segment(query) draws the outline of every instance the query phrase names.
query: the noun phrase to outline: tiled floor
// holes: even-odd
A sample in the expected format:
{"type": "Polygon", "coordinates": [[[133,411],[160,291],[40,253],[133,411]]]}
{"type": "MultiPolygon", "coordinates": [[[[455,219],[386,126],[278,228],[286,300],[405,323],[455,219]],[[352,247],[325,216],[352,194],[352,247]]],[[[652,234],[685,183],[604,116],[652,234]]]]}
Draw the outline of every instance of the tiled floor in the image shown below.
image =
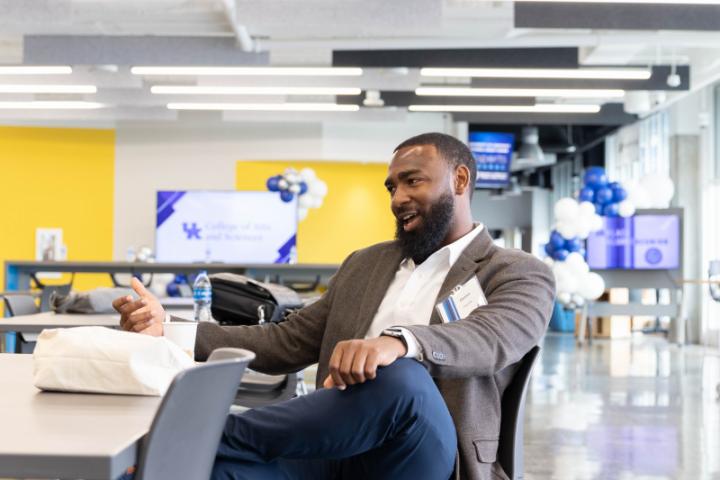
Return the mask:
{"type": "Polygon", "coordinates": [[[619,480],[702,479],[720,480],[720,404],[718,388],[720,381],[720,351],[694,346],[678,347],[654,336],[642,336],[629,340],[595,341],[592,346],[577,347],[572,336],[550,334],[545,340],[541,358],[536,366],[527,401],[525,443],[525,480],[576,480],[615,479],[619,480]]]}

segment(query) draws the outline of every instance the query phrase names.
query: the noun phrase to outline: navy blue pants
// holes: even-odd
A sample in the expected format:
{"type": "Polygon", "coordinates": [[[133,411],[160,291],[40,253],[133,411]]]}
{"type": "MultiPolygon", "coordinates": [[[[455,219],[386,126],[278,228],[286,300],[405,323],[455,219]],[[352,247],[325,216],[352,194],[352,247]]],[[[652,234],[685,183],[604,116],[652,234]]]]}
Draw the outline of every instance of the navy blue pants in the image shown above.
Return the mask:
{"type": "Polygon", "coordinates": [[[415,360],[401,359],[387,367],[379,369],[376,379],[340,391],[336,389],[324,389],[275,405],[254,409],[239,415],[229,415],[211,477],[215,480],[257,480],[394,479],[448,480],[452,474],[456,452],[456,431],[443,399],[425,368],[415,360]]]}

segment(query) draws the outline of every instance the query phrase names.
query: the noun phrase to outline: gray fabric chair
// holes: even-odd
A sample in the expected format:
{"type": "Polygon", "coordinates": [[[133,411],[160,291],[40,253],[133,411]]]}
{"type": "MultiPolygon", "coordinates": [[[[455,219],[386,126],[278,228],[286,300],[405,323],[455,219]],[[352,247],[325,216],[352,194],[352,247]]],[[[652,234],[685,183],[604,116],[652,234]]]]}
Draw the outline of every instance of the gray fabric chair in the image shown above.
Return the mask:
{"type": "MultiPolygon", "coordinates": [[[[40,311],[35,298],[32,294],[26,293],[21,293],[15,294],[13,293],[3,296],[7,312],[11,316],[28,315],[37,313],[40,311]]],[[[25,353],[29,354],[33,353],[37,337],[37,334],[25,334],[17,333],[16,337],[14,353],[25,353]]]]}
{"type": "Polygon", "coordinates": [[[502,414],[498,453],[498,461],[510,480],[522,480],[524,476],[524,450],[523,446],[524,436],[524,415],[526,394],[531,372],[541,348],[535,345],[522,359],[519,367],[515,373],[511,382],[506,389],[503,395],[501,409],[502,414]]]}
{"type": "Polygon", "coordinates": [[[29,294],[7,294],[3,297],[10,316],[14,316],[34,314],[39,312],[39,308],[33,295],[29,294]]]}
{"type": "Polygon", "coordinates": [[[145,438],[141,447],[135,480],[182,479],[202,480],[209,479],[217,450],[230,407],[246,366],[255,356],[251,351],[229,348],[224,348],[213,351],[206,364],[183,371],[176,376],[158,409],[149,432],[145,438]]]}

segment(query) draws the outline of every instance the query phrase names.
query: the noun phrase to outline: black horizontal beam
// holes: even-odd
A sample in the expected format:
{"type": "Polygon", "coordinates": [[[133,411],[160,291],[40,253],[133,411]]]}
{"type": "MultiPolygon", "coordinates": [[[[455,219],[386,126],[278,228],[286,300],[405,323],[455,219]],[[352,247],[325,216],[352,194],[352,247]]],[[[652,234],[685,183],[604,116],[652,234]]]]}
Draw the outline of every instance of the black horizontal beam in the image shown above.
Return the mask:
{"type": "MultiPolygon", "coordinates": [[[[411,91],[381,91],[381,98],[384,102],[384,106],[391,106],[406,107],[410,105],[512,105],[523,106],[535,104],[535,99],[531,97],[475,97],[419,96],[411,91]]],[[[338,104],[353,104],[363,106],[364,92],[361,96],[337,96],[336,100],[338,104]]]]}
{"type": "Polygon", "coordinates": [[[711,31],[720,30],[720,6],[710,5],[672,5],[668,4],[594,3],[516,2],[514,6],[515,28],[576,28],[638,30],[696,30],[711,31]]]}
{"type": "Polygon", "coordinates": [[[534,125],[567,125],[590,126],[620,126],[632,123],[637,120],[637,116],[625,113],[621,103],[609,103],[604,105],[599,113],[595,114],[515,113],[452,113],[454,120],[480,124],[511,124],[534,125]]]}
{"type": "Polygon", "coordinates": [[[418,49],[396,50],[335,50],[332,54],[332,65],[339,67],[447,67],[488,67],[523,68],[576,68],[578,64],[578,50],[575,46],[571,48],[507,48],[485,49],[418,49]]]}
{"type": "MultiPolygon", "coordinates": [[[[679,76],[681,81],[680,85],[676,87],[669,86],[667,80],[672,70],[671,65],[652,66],[652,76],[647,80],[577,79],[536,79],[514,78],[472,78],[472,87],[479,88],[555,88],[578,89],[621,89],[630,91],[637,90],[652,90],[685,91],[689,90],[690,84],[690,66],[676,66],[676,72],[679,76]]],[[[627,68],[625,67],[604,67],[608,68],[627,68]]]]}

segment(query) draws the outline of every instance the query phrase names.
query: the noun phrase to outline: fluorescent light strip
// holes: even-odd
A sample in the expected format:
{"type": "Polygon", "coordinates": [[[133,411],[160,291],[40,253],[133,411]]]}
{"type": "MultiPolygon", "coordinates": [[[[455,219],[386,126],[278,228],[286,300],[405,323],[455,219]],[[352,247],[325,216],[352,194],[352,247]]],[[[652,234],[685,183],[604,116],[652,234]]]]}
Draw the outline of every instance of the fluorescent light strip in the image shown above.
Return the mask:
{"type": "Polygon", "coordinates": [[[0,102],[0,109],[20,110],[31,109],[96,109],[103,108],[105,105],[101,103],[94,102],[74,101],[42,101],[10,102],[0,102]]]}
{"type": "Polygon", "coordinates": [[[69,66],[14,66],[0,65],[0,75],[63,75],[72,73],[72,68],[69,66]]]}
{"type": "Polygon", "coordinates": [[[97,93],[97,87],[93,85],[6,85],[0,84],[0,93],[36,93],[40,94],[45,93],[80,94],[92,94],[97,93]]]}
{"type": "Polygon", "coordinates": [[[486,78],[513,78],[536,79],[603,79],[626,80],[647,80],[652,76],[652,72],[646,69],[545,69],[497,68],[422,68],[420,72],[421,76],[434,77],[463,77],[486,78]]]}
{"type": "Polygon", "coordinates": [[[518,2],[533,2],[556,3],[597,3],[616,4],[620,3],[631,4],[669,4],[686,6],[687,5],[720,5],[720,0],[499,0],[502,1],[509,2],[513,1],[518,2]]]}
{"type": "Polygon", "coordinates": [[[415,90],[416,95],[423,96],[458,96],[481,97],[542,97],[565,98],[621,98],[625,94],[624,90],[616,89],[533,89],[520,88],[516,89],[506,88],[476,88],[454,87],[420,87],[415,90]]]}
{"type": "Polygon", "coordinates": [[[284,111],[325,112],[352,112],[360,110],[358,105],[343,105],[332,103],[168,103],[167,108],[173,110],[227,110],[250,111],[284,111]]]}
{"type": "Polygon", "coordinates": [[[151,87],[151,93],[155,94],[212,95],[361,95],[361,88],[347,87],[266,87],[220,86],[165,86],[159,85],[151,87]]]}
{"type": "Polygon", "coordinates": [[[410,105],[407,109],[413,112],[456,112],[460,113],[464,112],[469,113],[580,113],[592,114],[597,113],[602,109],[599,105],[572,105],[550,104],[538,104],[540,105],[524,106],[496,105],[410,105]]]}
{"type": "Polygon", "coordinates": [[[131,68],[131,73],[135,75],[151,75],[182,76],[192,75],[203,76],[360,76],[363,72],[362,68],[348,67],[173,67],[137,66],[131,68]]]}

